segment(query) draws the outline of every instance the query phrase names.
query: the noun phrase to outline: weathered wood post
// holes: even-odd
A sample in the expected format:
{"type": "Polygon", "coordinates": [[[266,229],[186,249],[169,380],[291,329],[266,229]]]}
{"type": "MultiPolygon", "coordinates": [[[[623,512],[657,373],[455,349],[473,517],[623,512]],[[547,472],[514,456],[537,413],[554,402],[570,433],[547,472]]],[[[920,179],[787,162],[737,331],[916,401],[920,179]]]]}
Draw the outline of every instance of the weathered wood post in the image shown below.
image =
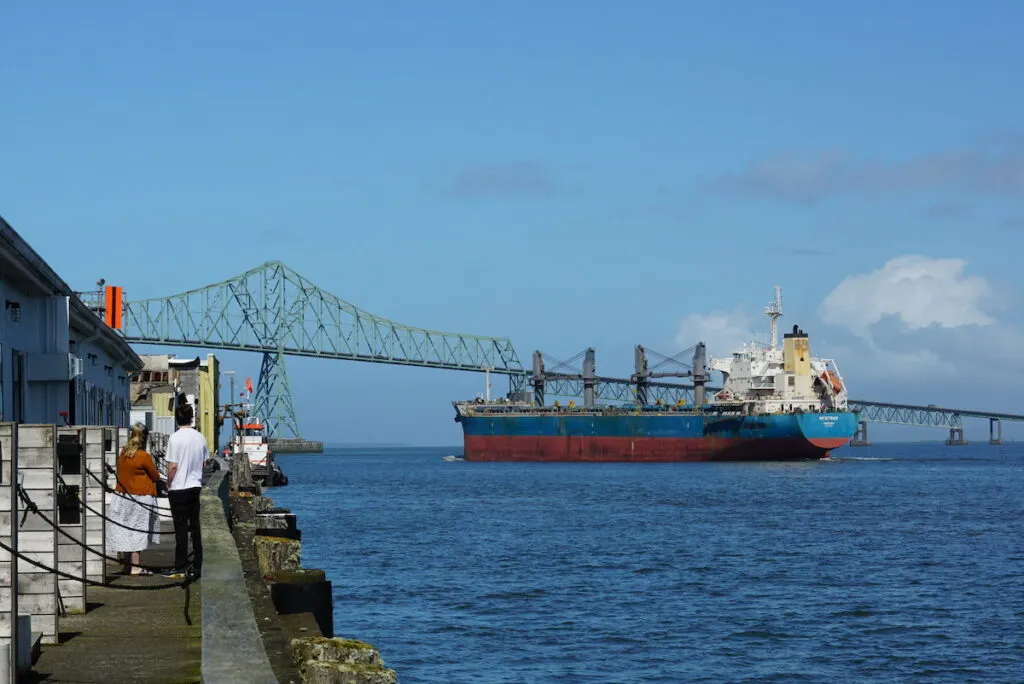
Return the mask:
{"type": "Polygon", "coordinates": [[[87,558],[85,543],[85,516],[81,503],[84,499],[84,428],[62,426],[57,428],[57,512],[56,521],[61,531],[57,535],[58,553],[56,570],[81,579],[76,580],[58,576],[57,586],[66,614],[83,614],[86,609],[85,569],[87,558]]]}
{"type": "Polygon", "coordinates": [[[105,457],[107,451],[106,438],[116,430],[113,428],[89,426],[84,428],[85,436],[85,450],[84,459],[86,472],[83,479],[85,484],[83,501],[88,508],[83,508],[85,535],[85,542],[89,549],[86,555],[86,578],[93,581],[106,583],[106,563],[103,557],[106,553],[105,534],[106,499],[104,495],[103,476],[105,457]]]}
{"type": "MultiPolygon", "coordinates": [[[[25,493],[43,515],[55,522],[57,517],[56,494],[56,425],[19,424],[17,428],[18,458],[18,478],[25,493]]],[[[52,571],[38,567],[20,557],[17,561],[17,589],[21,609],[31,616],[31,628],[34,633],[39,633],[43,644],[57,643],[58,594],[56,576],[52,571]]],[[[51,569],[56,569],[58,550],[56,530],[40,516],[30,511],[24,502],[19,500],[17,507],[18,529],[18,550],[24,557],[51,569]]]]}
{"type": "Polygon", "coordinates": [[[0,423],[0,542],[11,550],[0,549],[0,683],[5,684],[16,684],[19,670],[27,669],[30,665],[30,624],[18,619],[19,607],[14,553],[18,552],[17,523],[17,494],[16,490],[17,460],[17,429],[15,423],[0,423]]]}

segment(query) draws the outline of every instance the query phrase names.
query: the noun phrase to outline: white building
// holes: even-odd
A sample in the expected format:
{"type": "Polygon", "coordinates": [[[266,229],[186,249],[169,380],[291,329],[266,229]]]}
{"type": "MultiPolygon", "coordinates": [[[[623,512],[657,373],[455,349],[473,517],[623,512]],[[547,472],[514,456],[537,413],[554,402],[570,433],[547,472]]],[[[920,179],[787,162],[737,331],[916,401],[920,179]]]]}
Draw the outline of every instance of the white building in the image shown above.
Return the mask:
{"type": "Polygon", "coordinates": [[[90,309],[7,222],[0,218],[0,301],[4,305],[0,329],[0,420],[27,423],[42,423],[127,426],[129,422],[129,375],[142,369],[142,361],[123,338],[90,309]]]}

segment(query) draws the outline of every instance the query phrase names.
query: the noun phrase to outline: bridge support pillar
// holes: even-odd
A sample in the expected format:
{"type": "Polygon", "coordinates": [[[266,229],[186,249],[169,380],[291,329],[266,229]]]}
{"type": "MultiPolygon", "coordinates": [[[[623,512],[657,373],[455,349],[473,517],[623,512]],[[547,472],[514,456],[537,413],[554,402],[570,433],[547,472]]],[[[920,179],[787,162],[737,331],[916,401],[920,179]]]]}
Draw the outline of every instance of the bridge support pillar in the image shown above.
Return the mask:
{"type": "Polygon", "coordinates": [[[997,418],[990,418],[990,436],[989,445],[998,445],[1003,443],[1001,428],[1001,420],[997,418]]]}
{"type": "Polygon", "coordinates": [[[949,439],[946,441],[946,445],[951,446],[967,445],[968,444],[964,437],[963,427],[954,427],[950,429],[950,434],[949,439]]]}
{"type": "Polygon", "coordinates": [[[285,364],[285,355],[280,349],[276,352],[264,352],[254,399],[254,414],[266,423],[269,437],[300,437],[285,364]]]}
{"type": "Polygon", "coordinates": [[[859,421],[857,429],[850,443],[850,446],[857,447],[863,447],[870,446],[868,439],[867,421],[864,420],[859,421]]]}

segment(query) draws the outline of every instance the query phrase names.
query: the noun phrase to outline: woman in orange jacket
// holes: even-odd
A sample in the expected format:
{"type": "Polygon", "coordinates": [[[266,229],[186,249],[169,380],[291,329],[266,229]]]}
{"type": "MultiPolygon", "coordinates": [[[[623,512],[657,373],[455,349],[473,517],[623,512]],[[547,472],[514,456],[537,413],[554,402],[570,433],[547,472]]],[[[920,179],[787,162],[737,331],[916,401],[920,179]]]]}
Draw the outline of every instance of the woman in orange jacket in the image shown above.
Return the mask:
{"type": "Polygon", "coordinates": [[[130,563],[126,565],[125,572],[134,575],[147,575],[153,573],[140,567],[140,553],[152,543],[157,543],[156,526],[157,491],[156,483],[161,479],[152,457],[145,449],[149,433],[142,424],[136,423],[131,429],[129,437],[117,460],[117,484],[114,497],[108,509],[108,520],[106,528],[106,543],[108,552],[130,553],[130,563]]]}

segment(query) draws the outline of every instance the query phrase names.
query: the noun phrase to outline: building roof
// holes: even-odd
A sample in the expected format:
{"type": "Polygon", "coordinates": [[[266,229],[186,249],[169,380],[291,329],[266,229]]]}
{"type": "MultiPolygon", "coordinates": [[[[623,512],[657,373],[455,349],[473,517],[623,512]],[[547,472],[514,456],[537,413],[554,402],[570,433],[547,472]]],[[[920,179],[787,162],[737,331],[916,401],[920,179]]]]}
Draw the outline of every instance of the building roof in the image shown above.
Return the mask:
{"type": "Polygon", "coordinates": [[[28,294],[35,294],[39,296],[65,296],[69,298],[69,324],[72,329],[89,334],[97,334],[96,343],[100,345],[128,370],[140,370],[143,366],[142,360],[121,335],[111,328],[82,302],[70,287],[1,216],[0,218],[0,271],[4,280],[10,282],[28,294]]]}

